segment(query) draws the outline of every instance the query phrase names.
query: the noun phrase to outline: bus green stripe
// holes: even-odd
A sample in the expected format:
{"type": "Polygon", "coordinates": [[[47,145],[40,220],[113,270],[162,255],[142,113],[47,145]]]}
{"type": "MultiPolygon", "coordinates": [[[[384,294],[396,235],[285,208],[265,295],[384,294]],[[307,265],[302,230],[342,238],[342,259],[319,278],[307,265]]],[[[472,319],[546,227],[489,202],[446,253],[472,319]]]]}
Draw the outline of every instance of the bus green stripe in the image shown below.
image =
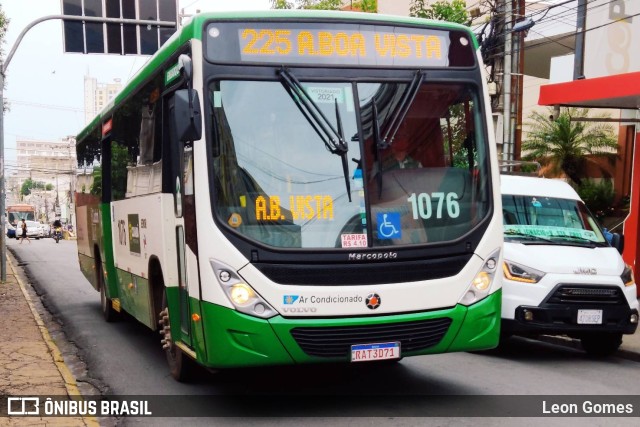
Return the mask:
{"type": "MultiPolygon", "coordinates": [[[[432,354],[454,351],[482,350],[494,347],[498,339],[500,328],[501,291],[497,291],[483,300],[469,307],[457,304],[454,308],[426,312],[375,317],[343,318],[339,319],[285,318],[278,316],[268,320],[251,317],[225,307],[206,302],[201,303],[202,310],[201,319],[206,346],[206,353],[202,347],[196,349],[200,362],[207,366],[218,368],[288,364],[294,363],[347,362],[348,358],[327,358],[310,356],[303,352],[291,335],[291,329],[303,326],[309,327],[348,326],[384,324],[449,317],[452,321],[451,326],[439,344],[423,350],[405,353],[406,356],[432,354]]],[[[192,304],[199,303],[194,300],[192,304]]]]}

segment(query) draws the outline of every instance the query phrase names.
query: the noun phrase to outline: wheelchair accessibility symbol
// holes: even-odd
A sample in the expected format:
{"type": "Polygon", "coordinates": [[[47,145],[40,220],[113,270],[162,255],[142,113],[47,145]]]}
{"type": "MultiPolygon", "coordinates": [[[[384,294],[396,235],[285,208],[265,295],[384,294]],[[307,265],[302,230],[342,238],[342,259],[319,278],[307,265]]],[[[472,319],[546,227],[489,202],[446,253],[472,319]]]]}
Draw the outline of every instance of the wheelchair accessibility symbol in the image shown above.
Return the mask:
{"type": "Polygon", "coordinates": [[[399,213],[390,213],[377,213],[377,223],[378,239],[382,240],[385,239],[401,239],[401,218],[399,213]]]}

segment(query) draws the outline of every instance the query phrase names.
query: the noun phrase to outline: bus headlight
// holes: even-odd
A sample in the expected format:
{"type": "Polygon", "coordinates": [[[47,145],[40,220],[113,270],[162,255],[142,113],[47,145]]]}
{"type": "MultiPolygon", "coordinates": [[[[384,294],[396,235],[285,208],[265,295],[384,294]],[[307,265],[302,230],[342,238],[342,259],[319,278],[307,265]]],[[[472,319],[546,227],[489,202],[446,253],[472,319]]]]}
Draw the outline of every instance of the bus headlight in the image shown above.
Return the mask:
{"type": "Polygon", "coordinates": [[[225,292],[231,303],[237,311],[250,315],[262,318],[270,318],[277,314],[275,310],[248,284],[241,278],[237,272],[230,267],[214,259],[210,259],[210,263],[213,269],[218,282],[225,292]]]}
{"type": "Polygon", "coordinates": [[[248,304],[251,300],[251,299],[255,298],[255,294],[249,286],[244,283],[239,283],[231,286],[230,293],[231,299],[234,304],[238,306],[243,306],[248,304]]]}
{"type": "Polygon", "coordinates": [[[458,302],[462,304],[468,306],[477,302],[483,299],[488,295],[496,273],[500,254],[500,250],[498,249],[489,256],[483,265],[482,269],[476,274],[463,296],[458,302]]]}

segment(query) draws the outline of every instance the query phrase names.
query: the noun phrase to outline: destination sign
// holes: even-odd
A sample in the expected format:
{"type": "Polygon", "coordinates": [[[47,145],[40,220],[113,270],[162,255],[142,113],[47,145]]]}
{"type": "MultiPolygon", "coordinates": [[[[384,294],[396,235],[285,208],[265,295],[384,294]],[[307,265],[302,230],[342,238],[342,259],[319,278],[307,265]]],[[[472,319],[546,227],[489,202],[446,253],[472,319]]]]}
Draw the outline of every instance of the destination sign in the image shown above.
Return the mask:
{"type": "Polygon", "coordinates": [[[207,29],[206,50],[208,59],[213,62],[226,62],[285,64],[297,64],[390,67],[436,67],[469,66],[476,64],[471,40],[466,32],[440,29],[355,24],[313,23],[235,23],[223,22],[210,24],[207,29]]]}

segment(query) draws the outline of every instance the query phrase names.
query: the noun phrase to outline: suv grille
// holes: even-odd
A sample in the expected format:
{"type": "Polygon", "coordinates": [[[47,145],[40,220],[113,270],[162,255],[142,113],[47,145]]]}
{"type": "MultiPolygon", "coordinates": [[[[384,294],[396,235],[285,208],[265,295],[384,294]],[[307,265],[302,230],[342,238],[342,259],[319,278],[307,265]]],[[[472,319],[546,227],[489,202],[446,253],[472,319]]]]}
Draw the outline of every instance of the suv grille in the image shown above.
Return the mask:
{"type": "Polygon", "coordinates": [[[401,353],[420,350],[437,345],[445,335],[452,321],[450,318],[440,318],[410,322],[376,325],[328,327],[298,327],[291,330],[291,334],[304,352],[311,356],[326,357],[346,357],[350,355],[352,345],[359,344],[390,342],[401,342],[401,353]]]}
{"type": "Polygon", "coordinates": [[[625,303],[626,300],[619,287],[603,287],[605,286],[595,287],[561,285],[556,290],[548,300],[547,303],[558,303],[581,304],[587,303],[604,304],[609,304],[613,305],[618,304],[625,303]]]}

